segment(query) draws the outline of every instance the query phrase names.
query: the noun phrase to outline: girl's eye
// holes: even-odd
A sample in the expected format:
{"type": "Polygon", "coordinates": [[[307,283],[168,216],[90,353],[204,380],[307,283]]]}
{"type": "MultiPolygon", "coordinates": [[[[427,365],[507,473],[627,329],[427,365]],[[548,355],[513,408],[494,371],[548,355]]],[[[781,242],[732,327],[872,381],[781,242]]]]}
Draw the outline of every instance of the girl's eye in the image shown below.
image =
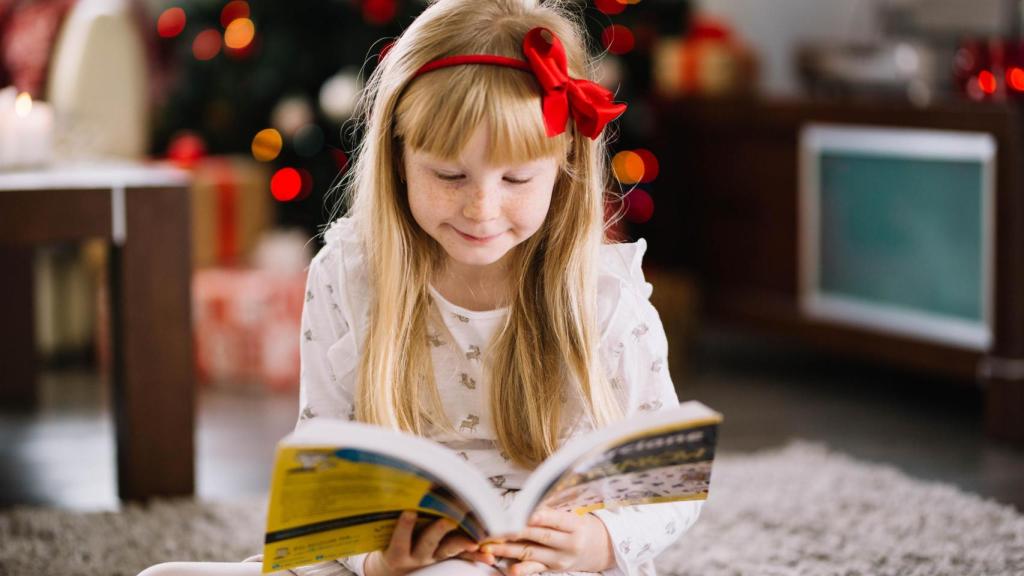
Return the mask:
{"type": "Polygon", "coordinates": [[[531,179],[530,178],[519,180],[518,179],[506,178],[506,181],[512,184],[514,184],[519,185],[528,183],[531,179]]]}
{"type": "Polygon", "coordinates": [[[444,174],[440,173],[436,173],[437,177],[442,180],[449,181],[455,181],[461,179],[462,175],[457,174],[453,175],[444,174]]]}

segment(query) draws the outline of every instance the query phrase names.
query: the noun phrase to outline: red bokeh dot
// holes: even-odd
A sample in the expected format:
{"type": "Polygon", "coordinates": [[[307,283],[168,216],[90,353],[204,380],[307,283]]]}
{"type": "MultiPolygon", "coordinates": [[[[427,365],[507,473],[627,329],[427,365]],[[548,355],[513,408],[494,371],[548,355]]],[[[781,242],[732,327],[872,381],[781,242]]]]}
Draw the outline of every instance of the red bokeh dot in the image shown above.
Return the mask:
{"type": "Polygon", "coordinates": [[[183,131],[172,137],[167,150],[167,158],[182,167],[188,168],[193,166],[206,155],[206,146],[204,141],[197,133],[189,131],[183,131]]]}
{"type": "Polygon", "coordinates": [[[332,148],[330,151],[333,158],[339,170],[343,172],[348,166],[349,159],[347,155],[341,150],[332,148]]]}
{"type": "Polygon", "coordinates": [[[978,74],[978,87],[986,94],[994,94],[997,88],[997,83],[995,75],[991,71],[985,70],[978,74]]]}
{"type": "Polygon", "coordinates": [[[653,198],[644,190],[640,188],[635,188],[625,196],[623,200],[625,204],[625,219],[632,223],[641,224],[647,222],[653,216],[654,208],[653,198]]]}
{"type": "Polygon", "coordinates": [[[210,60],[216,56],[220,52],[222,40],[220,32],[214,29],[208,29],[198,33],[193,42],[192,49],[195,58],[202,61],[210,60]]]}
{"type": "Polygon", "coordinates": [[[227,27],[233,20],[240,18],[248,18],[250,15],[250,8],[248,3],[244,0],[233,0],[225,5],[222,10],[220,16],[220,22],[223,27],[227,27]]]}
{"type": "Polygon", "coordinates": [[[159,37],[170,38],[180,35],[186,25],[186,15],[183,9],[179,7],[173,7],[164,11],[159,17],[157,21],[157,29],[159,37]]]}
{"type": "Polygon", "coordinates": [[[595,0],[595,5],[600,12],[609,15],[613,15],[621,13],[626,7],[624,3],[617,0],[595,0]]]}
{"type": "Polygon", "coordinates": [[[642,158],[644,169],[640,182],[645,183],[652,182],[657,176],[659,172],[659,163],[655,155],[650,151],[646,149],[637,149],[632,151],[642,158]]]}
{"type": "Polygon", "coordinates": [[[602,45],[613,54],[620,55],[628,53],[633,49],[635,42],[634,35],[630,29],[621,25],[611,25],[604,29],[601,36],[602,45]]]}
{"type": "Polygon", "coordinates": [[[275,199],[282,202],[290,201],[296,198],[301,194],[303,187],[303,178],[299,171],[294,168],[288,167],[282,168],[275,172],[271,179],[270,185],[272,194],[275,199]]]}
{"type": "Polygon", "coordinates": [[[364,0],[362,11],[364,19],[369,23],[376,25],[383,25],[392,21],[397,14],[397,0],[364,0]]]}
{"type": "Polygon", "coordinates": [[[304,200],[310,196],[313,188],[313,175],[306,169],[300,167],[299,172],[301,180],[301,187],[299,195],[295,200],[298,201],[304,200]]]}
{"type": "Polygon", "coordinates": [[[1015,90],[1020,92],[1024,92],[1024,69],[1017,67],[1012,67],[1007,74],[1007,80],[1010,87],[1015,90]]]}

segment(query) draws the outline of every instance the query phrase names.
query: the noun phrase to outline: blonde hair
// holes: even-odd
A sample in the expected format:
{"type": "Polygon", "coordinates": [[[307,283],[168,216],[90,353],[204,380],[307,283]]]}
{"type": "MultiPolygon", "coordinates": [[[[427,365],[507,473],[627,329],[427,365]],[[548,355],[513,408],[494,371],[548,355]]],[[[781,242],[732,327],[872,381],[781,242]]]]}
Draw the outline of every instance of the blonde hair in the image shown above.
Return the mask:
{"type": "Polygon", "coordinates": [[[552,156],[562,159],[546,221],[536,233],[510,252],[509,315],[488,349],[490,388],[489,407],[499,447],[518,463],[531,468],[558,449],[563,418],[561,397],[576,393],[590,422],[598,427],[620,417],[622,412],[598,359],[597,282],[598,252],[604,237],[604,199],[607,171],[604,135],[593,141],[569,127],[564,135],[546,137],[537,83],[530,73],[500,66],[466,65],[433,71],[411,81],[417,68],[437,58],[460,54],[495,54],[522,59],[521,42],[528,29],[544,26],[559,36],[567,52],[569,75],[578,78],[592,77],[582,26],[562,1],[539,3],[535,0],[440,0],[428,6],[396,41],[368,80],[356,114],[364,134],[342,186],[350,204],[349,212],[365,243],[373,292],[367,335],[359,366],[356,399],[357,419],[422,435],[432,427],[453,431],[439,398],[427,338],[431,277],[444,263],[443,249],[415,223],[397,169],[403,146],[455,160],[480,122],[489,123],[491,163],[505,164],[552,156]]]}

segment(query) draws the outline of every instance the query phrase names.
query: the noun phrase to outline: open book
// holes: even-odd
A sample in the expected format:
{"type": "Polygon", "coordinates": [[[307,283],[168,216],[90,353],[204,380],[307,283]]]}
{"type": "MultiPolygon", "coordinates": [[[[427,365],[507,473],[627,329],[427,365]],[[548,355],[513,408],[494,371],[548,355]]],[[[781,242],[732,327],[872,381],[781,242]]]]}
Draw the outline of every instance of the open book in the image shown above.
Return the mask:
{"type": "Polygon", "coordinates": [[[497,491],[487,477],[448,448],[430,440],[374,426],[338,420],[316,419],[308,422],[279,442],[273,474],[265,539],[263,573],[283,570],[385,548],[401,511],[417,510],[418,528],[443,516],[457,522],[464,533],[480,543],[515,534],[524,528],[533,510],[544,507],[585,513],[599,508],[707,498],[720,414],[693,400],[669,410],[637,415],[569,441],[533,471],[507,511],[503,508],[497,491]]]}

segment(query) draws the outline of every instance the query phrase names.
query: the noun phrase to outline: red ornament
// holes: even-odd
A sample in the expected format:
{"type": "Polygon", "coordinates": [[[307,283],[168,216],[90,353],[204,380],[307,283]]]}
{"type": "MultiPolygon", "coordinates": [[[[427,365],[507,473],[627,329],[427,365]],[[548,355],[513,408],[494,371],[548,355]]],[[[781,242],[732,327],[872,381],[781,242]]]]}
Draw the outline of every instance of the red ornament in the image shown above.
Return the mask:
{"type": "Polygon", "coordinates": [[[388,24],[394,19],[397,14],[397,0],[364,0],[362,8],[363,17],[368,23],[380,26],[388,24]]]}
{"type": "Polygon", "coordinates": [[[172,137],[167,150],[167,158],[183,168],[190,168],[206,155],[206,146],[204,140],[197,133],[189,131],[183,131],[172,137]]]}
{"type": "Polygon", "coordinates": [[[654,210],[653,198],[644,190],[640,188],[634,188],[624,197],[624,201],[626,208],[625,215],[625,219],[633,223],[640,224],[649,221],[653,214],[654,210]]]}
{"type": "Polygon", "coordinates": [[[601,36],[602,45],[613,54],[620,55],[628,53],[634,48],[635,40],[633,33],[629,28],[621,25],[611,25],[604,29],[601,36]]]}
{"type": "Polygon", "coordinates": [[[287,167],[278,170],[272,177],[270,186],[272,194],[276,200],[283,202],[294,200],[299,196],[303,188],[303,183],[301,174],[295,168],[287,167]]]}

